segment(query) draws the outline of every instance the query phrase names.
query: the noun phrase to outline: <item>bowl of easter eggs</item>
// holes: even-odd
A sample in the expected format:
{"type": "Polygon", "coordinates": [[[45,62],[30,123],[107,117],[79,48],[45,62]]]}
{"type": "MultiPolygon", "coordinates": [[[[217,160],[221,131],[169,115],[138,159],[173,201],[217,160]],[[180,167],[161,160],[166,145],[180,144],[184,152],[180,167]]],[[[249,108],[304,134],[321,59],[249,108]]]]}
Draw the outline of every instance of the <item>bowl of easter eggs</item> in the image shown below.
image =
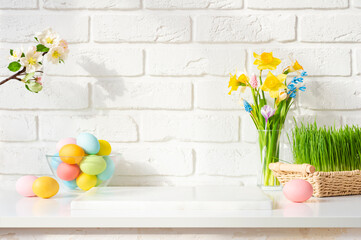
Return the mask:
{"type": "Polygon", "coordinates": [[[76,191],[87,191],[94,187],[102,187],[107,186],[114,174],[116,166],[120,159],[121,154],[111,152],[111,145],[105,140],[98,140],[92,133],[81,133],[75,138],[70,137],[62,139],[56,144],[56,154],[46,155],[47,161],[55,177],[65,190],[76,191]]]}

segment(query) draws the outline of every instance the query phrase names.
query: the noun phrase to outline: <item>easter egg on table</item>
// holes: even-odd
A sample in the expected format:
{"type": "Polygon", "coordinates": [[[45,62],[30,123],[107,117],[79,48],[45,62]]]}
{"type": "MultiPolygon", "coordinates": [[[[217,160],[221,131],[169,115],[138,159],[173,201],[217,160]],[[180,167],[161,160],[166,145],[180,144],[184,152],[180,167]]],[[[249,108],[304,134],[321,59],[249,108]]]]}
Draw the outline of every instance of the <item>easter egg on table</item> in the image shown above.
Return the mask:
{"type": "Polygon", "coordinates": [[[77,145],[75,144],[67,144],[60,149],[59,154],[61,160],[66,163],[71,164],[76,164],[80,162],[85,154],[83,149],[77,145]]]}
{"type": "Polygon", "coordinates": [[[76,180],[71,180],[73,181],[63,181],[63,184],[70,189],[76,189],[77,187],[77,185],[76,180]]]}
{"type": "Polygon", "coordinates": [[[104,156],[110,155],[111,151],[111,146],[108,141],[103,140],[99,140],[100,149],[98,153],[97,154],[97,155],[104,156]]]}
{"type": "Polygon", "coordinates": [[[85,173],[82,173],[77,177],[76,182],[78,187],[83,190],[86,191],[90,189],[96,185],[97,183],[97,177],[93,175],[89,175],[85,173]]]}
{"type": "Polygon", "coordinates": [[[57,174],[59,178],[66,181],[70,181],[73,180],[77,178],[80,172],[80,169],[78,165],[74,164],[68,164],[63,162],[58,166],[57,170],[57,174]]]}
{"type": "Polygon", "coordinates": [[[102,156],[92,155],[85,156],[79,165],[82,172],[83,172],[90,175],[97,175],[103,172],[106,168],[106,162],[102,156]]]}
{"type": "Polygon", "coordinates": [[[95,136],[89,133],[80,133],[76,139],[76,144],[82,148],[83,148],[86,154],[96,154],[98,153],[100,149],[100,145],[99,142],[95,136]]]}
{"type": "Polygon", "coordinates": [[[108,156],[105,156],[103,157],[106,162],[106,169],[104,171],[97,175],[98,179],[102,180],[103,181],[108,180],[113,174],[115,169],[115,165],[112,159],[108,156]]]}
{"type": "Polygon", "coordinates": [[[31,197],[36,196],[33,191],[32,188],[33,182],[38,178],[35,176],[31,176],[27,175],[29,176],[23,176],[18,179],[16,183],[16,191],[21,195],[25,197],[31,197]]]}
{"type": "Polygon", "coordinates": [[[45,176],[37,178],[34,182],[33,181],[32,189],[36,196],[43,198],[49,198],[55,195],[56,195],[59,190],[59,185],[57,181],[50,177],[45,176]]]}
{"type": "Polygon", "coordinates": [[[59,152],[62,147],[69,144],[76,144],[76,139],[71,137],[67,138],[64,138],[58,141],[58,143],[56,145],[56,151],[59,152]]]}
{"type": "Polygon", "coordinates": [[[59,153],[55,153],[57,154],[54,154],[50,161],[50,166],[51,164],[52,169],[56,170],[58,167],[61,162],[62,164],[62,162],[59,156],[59,153]]]}
{"type": "Polygon", "coordinates": [[[283,192],[286,198],[291,201],[298,203],[299,203],[303,202],[307,200],[312,196],[313,192],[313,188],[311,184],[307,181],[300,179],[293,179],[285,184],[283,188],[283,192]]]}

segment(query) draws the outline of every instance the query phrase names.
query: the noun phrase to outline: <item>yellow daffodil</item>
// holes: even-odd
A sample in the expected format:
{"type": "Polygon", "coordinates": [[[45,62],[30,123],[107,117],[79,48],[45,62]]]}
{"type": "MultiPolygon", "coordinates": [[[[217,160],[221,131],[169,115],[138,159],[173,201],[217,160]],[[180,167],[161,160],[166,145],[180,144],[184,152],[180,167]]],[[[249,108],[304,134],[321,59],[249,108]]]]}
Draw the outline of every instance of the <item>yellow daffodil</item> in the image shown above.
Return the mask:
{"type": "Polygon", "coordinates": [[[281,89],[285,89],[286,87],[283,83],[287,76],[286,74],[281,74],[277,76],[277,77],[270,72],[269,71],[265,81],[261,87],[260,88],[264,91],[268,91],[271,97],[273,98],[277,98],[279,95],[279,90],[281,89]]]}
{"type": "Polygon", "coordinates": [[[273,57],[273,53],[272,52],[268,53],[265,52],[260,55],[253,53],[253,56],[257,59],[254,61],[254,65],[258,65],[257,69],[258,68],[260,70],[270,69],[271,70],[275,70],[277,66],[281,63],[281,60],[277,58],[273,57]]]}
{"type": "Polygon", "coordinates": [[[229,94],[230,95],[232,91],[236,91],[240,85],[241,87],[242,85],[242,93],[245,89],[246,84],[247,86],[248,81],[248,77],[244,74],[243,74],[237,78],[237,74],[233,75],[229,74],[231,75],[228,87],[231,87],[229,94]]]}
{"type": "Polygon", "coordinates": [[[283,72],[287,73],[294,72],[298,72],[299,70],[303,70],[303,68],[297,61],[296,59],[292,65],[292,66],[287,67],[285,71],[283,72]]]}

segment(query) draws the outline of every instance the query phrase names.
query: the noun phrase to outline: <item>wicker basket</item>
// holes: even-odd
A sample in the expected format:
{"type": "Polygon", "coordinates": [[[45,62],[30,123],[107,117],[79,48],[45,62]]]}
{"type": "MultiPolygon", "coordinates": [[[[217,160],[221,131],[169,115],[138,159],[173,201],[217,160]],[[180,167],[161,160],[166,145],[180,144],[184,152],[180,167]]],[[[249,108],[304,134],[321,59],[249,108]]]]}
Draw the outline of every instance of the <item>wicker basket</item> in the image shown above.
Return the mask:
{"type": "Polygon", "coordinates": [[[314,166],[307,164],[289,164],[277,162],[269,164],[269,168],[273,171],[274,174],[283,185],[289,181],[293,179],[302,179],[308,181],[313,187],[314,191],[312,196],[319,197],[339,196],[348,195],[354,195],[361,194],[361,170],[348,171],[326,172],[315,172],[314,166]]]}

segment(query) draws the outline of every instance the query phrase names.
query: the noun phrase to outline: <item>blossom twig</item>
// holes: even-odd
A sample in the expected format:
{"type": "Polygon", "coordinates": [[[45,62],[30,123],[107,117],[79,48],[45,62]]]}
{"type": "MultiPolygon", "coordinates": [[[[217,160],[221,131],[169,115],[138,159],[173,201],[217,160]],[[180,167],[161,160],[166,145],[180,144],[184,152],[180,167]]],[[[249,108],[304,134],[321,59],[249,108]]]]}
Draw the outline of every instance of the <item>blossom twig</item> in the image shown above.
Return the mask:
{"type": "Polygon", "coordinates": [[[26,71],[26,70],[25,66],[24,68],[11,76],[0,82],[0,86],[1,85],[9,81],[10,80],[14,79],[15,80],[21,81],[21,79],[16,76],[18,76],[22,74],[26,71]]]}
{"type": "Polygon", "coordinates": [[[28,48],[27,52],[24,52],[23,49],[10,49],[10,53],[8,69],[15,73],[4,80],[0,81],[0,86],[11,80],[16,80],[24,83],[26,89],[32,92],[37,93],[43,89],[41,80],[42,80],[41,74],[43,73],[42,69],[45,55],[47,55],[47,61],[54,64],[63,63],[69,53],[68,44],[64,39],[60,39],[59,35],[50,28],[36,34],[35,38],[37,45],[28,48]]]}

